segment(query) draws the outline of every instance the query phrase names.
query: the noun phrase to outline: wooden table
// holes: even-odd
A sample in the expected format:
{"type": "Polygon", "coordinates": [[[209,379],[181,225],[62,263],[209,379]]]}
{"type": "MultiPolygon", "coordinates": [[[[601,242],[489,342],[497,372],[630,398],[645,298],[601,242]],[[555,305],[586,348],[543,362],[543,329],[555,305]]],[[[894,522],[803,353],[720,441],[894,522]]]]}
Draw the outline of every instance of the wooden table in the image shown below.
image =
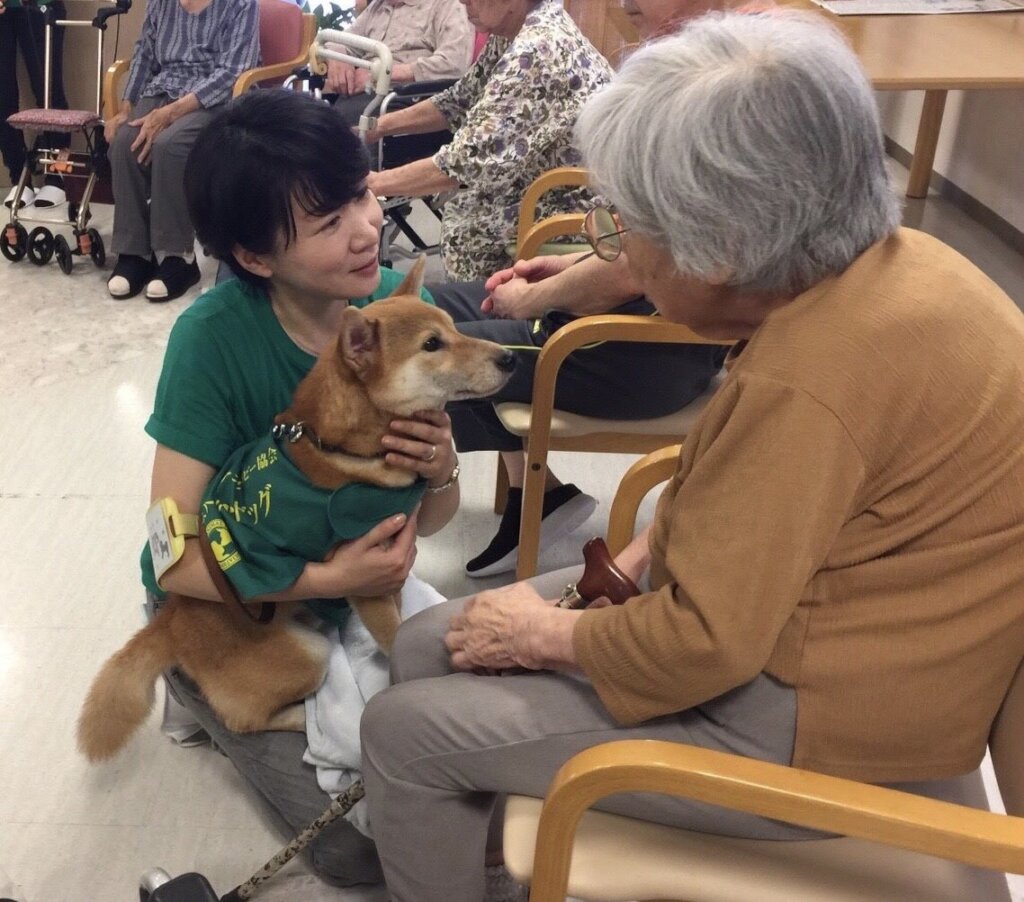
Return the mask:
{"type": "MultiPolygon", "coordinates": [[[[835,16],[807,0],[784,0],[784,5],[812,10],[826,16],[847,35],[875,88],[882,90],[923,90],[925,94],[906,195],[917,198],[927,193],[948,90],[1024,89],[1024,12],[968,14],[881,16],[835,16]]],[[[608,16],[627,42],[636,40],[635,31],[631,35],[622,30],[631,27],[617,0],[608,0],[608,16]]]]}
{"type": "Polygon", "coordinates": [[[835,16],[804,0],[795,0],[794,5],[811,8],[825,15],[846,34],[875,87],[880,90],[924,90],[925,96],[908,182],[907,195],[915,198],[924,197],[927,193],[948,90],[966,90],[1024,88],[1024,12],[970,14],[879,16],[835,16]]]}

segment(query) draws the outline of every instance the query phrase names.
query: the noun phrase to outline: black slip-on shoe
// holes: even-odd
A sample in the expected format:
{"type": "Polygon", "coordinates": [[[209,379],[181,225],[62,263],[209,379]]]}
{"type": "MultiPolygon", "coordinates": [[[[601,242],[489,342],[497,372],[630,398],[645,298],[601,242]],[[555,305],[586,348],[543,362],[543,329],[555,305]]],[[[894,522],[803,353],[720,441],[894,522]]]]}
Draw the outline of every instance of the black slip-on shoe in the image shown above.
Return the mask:
{"type": "Polygon", "coordinates": [[[200,270],[195,260],[189,263],[179,256],[166,256],[157,269],[146,289],[146,297],[151,302],[166,302],[176,299],[200,281],[200,270]]]}
{"type": "Polygon", "coordinates": [[[156,270],[155,261],[150,257],[128,254],[120,254],[110,277],[107,283],[108,291],[112,297],[119,300],[128,299],[137,295],[146,285],[153,276],[156,270]]]}

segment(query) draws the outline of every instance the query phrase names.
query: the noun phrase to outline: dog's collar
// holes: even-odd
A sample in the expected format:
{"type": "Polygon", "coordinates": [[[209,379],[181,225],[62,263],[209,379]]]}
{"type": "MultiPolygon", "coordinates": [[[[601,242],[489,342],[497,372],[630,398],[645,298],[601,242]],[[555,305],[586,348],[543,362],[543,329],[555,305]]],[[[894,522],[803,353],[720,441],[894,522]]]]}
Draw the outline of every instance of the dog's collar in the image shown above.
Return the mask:
{"type": "Polygon", "coordinates": [[[322,452],[337,454],[342,454],[366,460],[382,458],[386,452],[373,455],[366,455],[358,454],[340,445],[333,444],[322,441],[314,428],[306,423],[301,421],[294,423],[278,423],[273,426],[271,432],[274,439],[279,440],[285,440],[290,443],[294,443],[305,437],[322,452]]]}

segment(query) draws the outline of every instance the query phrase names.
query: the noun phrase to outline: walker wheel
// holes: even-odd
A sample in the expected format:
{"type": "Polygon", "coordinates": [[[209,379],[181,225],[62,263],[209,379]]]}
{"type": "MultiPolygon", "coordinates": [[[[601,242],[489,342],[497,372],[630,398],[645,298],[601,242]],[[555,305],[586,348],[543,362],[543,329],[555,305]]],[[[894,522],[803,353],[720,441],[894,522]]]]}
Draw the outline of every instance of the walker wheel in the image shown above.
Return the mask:
{"type": "Polygon", "coordinates": [[[58,264],[63,273],[67,275],[71,273],[73,264],[71,248],[63,235],[57,235],[54,240],[54,250],[58,264]]]}
{"type": "Polygon", "coordinates": [[[54,253],[54,237],[48,228],[41,226],[32,230],[27,237],[27,256],[32,263],[38,266],[43,266],[50,261],[54,253]]]}
{"type": "Polygon", "coordinates": [[[105,263],[106,259],[104,243],[98,230],[90,228],[87,232],[90,242],[89,256],[97,267],[102,267],[105,263]]]}
{"type": "Polygon", "coordinates": [[[0,234],[0,253],[11,262],[18,262],[25,256],[28,242],[27,232],[21,224],[12,222],[5,226],[0,234]]]}

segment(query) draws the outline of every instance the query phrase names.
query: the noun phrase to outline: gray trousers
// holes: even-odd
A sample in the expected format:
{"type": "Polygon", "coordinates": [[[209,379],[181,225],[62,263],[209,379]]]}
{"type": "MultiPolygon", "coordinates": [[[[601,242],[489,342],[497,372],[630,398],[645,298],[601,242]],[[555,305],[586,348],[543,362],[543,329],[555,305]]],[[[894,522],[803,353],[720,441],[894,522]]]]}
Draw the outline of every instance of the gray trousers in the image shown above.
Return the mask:
{"type": "MultiPolygon", "coordinates": [[[[796,721],[796,692],[765,675],[696,708],[631,727],[617,725],[586,678],[543,672],[495,677],[452,672],[442,639],[449,619],[465,603],[463,598],[424,611],[401,626],[392,655],[393,686],[371,699],[361,722],[363,767],[373,831],[393,902],[481,902],[484,883],[484,860],[490,823],[500,795],[514,793],[542,797],[559,767],[576,752],[614,739],[657,739],[728,751],[781,764],[791,763],[796,721]]],[[[712,806],[651,794],[618,795],[600,804],[602,809],[644,819],[719,834],[768,839],[807,839],[821,834],[712,806]]],[[[543,575],[530,581],[544,597],[556,597],[564,585],[579,574],[578,567],[543,575]]]]}
{"type": "MultiPolygon", "coordinates": [[[[111,247],[112,252],[148,257],[152,252],[163,252],[176,256],[193,252],[195,236],[186,205],[183,186],[187,156],[198,134],[220,109],[219,105],[208,109],[202,108],[180,118],[155,138],[149,160],[144,166],[138,162],[137,152],[130,149],[140,130],[125,123],[117,130],[109,151],[115,207],[111,247]]],[[[166,95],[142,98],[134,105],[129,122],[173,101],[166,95]]]]}

